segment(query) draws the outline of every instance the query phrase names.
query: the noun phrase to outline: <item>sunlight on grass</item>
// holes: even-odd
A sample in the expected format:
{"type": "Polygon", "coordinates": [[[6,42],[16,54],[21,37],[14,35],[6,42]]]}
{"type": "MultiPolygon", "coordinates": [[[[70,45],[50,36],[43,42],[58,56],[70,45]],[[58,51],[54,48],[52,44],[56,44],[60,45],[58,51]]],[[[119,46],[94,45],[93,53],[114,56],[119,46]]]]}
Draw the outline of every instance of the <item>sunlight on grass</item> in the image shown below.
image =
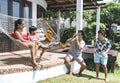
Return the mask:
{"type": "MultiPolygon", "coordinates": [[[[94,78],[95,76],[95,71],[93,71],[85,70],[84,73],[85,74],[81,77],[78,75],[77,74],[72,76],[67,75],[67,74],[56,77],[42,81],[37,82],[39,83],[105,83],[104,78],[104,73],[100,73],[99,76],[100,79],[96,79],[94,78]]],[[[116,75],[116,70],[115,73],[110,73],[108,75],[109,83],[118,83],[120,80],[120,74],[119,72],[119,76],[117,73],[116,75]]],[[[119,71],[120,72],[120,69],[119,71]]]]}
{"type": "MultiPolygon", "coordinates": [[[[96,79],[94,78],[96,74],[95,71],[86,70],[83,72],[83,76],[82,77],[76,74],[72,76],[67,75],[67,74],[52,78],[42,81],[37,82],[39,83],[105,83],[104,78],[104,73],[100,72],[99,75],[99,79],[96,79]]],[[[109,83],[119,83],[120,81],[120,69],[117,69],[113,72],[115,73],[108,73],[108,75],[109,83]]],[[[118,62],[120,66],[120,52],[119,52],[117,60],[117,64],[118,62]]]]}
{"type": "Polygon", "coordinates": [[[117,62],[120,67],[120,51],[118,54],[117,61],[117,62]]]}

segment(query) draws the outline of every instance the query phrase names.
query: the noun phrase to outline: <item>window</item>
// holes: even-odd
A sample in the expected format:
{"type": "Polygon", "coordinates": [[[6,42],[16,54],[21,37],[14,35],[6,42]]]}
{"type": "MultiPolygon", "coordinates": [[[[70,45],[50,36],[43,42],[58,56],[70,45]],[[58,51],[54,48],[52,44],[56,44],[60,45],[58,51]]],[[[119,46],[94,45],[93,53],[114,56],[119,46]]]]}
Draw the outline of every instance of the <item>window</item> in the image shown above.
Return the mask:
{"type": "Polygon", "coordinates": [[[23,17],[25,18],[29,18],[29,8],[30,7],[26,6],[24,8],[24,13],[23,17]]]}
{"type": "Polygon", "coordinates": [[[32,10],[31,6],[32,8],[32,3],[28,1],[24,1],[23,4],[23,10],[22,8],[23,14],[23,18],[31,18],[32,16],[32,10]]]}
{"type": "Polygon", "coordinates": [[[32,12],[31,14],[32,10],[32,3],[30,1],[24,0],[0,0],[0,13],[12,16],[17,17],[30,18],[32,17],[32,12]]]}
{"type": "Polygon", "coordinates": [[[20,3],[15,1],[13,1],[13,4],[12,9],[13,7],[12,12],[13,16],[18,17],[20,17],[20,3]]]}
{"type": "Polygon", "coordinates": [[[37,18],[45,18],[45,12],[44,8],[39,5],[37,5],[37,18]]]}
{"type": "Polygon", "coordinates": [[[8,14],[8,0],[0,0],[0,13],[4,14],[8,14]]]}

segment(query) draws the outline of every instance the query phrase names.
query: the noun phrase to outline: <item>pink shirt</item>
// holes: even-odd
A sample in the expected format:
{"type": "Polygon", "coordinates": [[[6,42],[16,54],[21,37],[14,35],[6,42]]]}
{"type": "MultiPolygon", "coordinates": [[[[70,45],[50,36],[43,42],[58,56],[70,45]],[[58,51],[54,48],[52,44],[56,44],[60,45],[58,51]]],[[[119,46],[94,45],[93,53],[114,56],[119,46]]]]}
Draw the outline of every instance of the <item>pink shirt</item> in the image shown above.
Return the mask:
{"type": "Polygon", "coordinates": [[[28,36],[30,35],[27,33],[26,34],[24,33],[25,34],[21,33],[20,34],[24,40],[29,40],[28,36]]]}
{"type": "Polygon", "coordinates": [[[29,37],[31,41],[35,43],[40,41],[40,39],[38,35],[30,35],[29,37]]]}

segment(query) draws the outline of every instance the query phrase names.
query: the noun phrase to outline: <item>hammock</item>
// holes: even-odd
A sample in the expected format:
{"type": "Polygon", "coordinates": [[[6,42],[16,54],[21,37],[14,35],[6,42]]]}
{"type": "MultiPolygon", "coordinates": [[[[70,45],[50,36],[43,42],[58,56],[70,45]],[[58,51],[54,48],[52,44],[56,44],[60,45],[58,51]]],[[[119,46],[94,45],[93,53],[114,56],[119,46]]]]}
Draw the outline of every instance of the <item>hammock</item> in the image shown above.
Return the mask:
{"type": "MultiPolygon", "coordinates": [[[[14,28],[14,21],[18,19],[19,19],[19,18],[6,15],[2,14],[0,14],[0,33],[2,33],[6,35],[11,41],[15,43],[18,47],[18,48],[22,49],[21,48],[23,49],[24,47],[25,49],[28,48],[25,44],[18,40],[12,37],[9,33],[13,32],[14,28]]],[[[52,36],[52,40],[49,42],[43,44],[48,45],[49,45],[53,43],[59,43],[60,40],[55,31],[53,30],[48,22],[48,20],[47,22],[44,18],[44,20],[40,18],[38,19],[37,20],[37,24],[38,30],[41,29],[42,29],[44,34],[45,34],[45,33],[48,29],[52,31],[52,35],[50,36],[52,36]]],[[[22,19],[25,21],[25,25],[27,28],[28,29],[31,25],[32,27],[32,22],[35,22],[31,19],[21,18],[22,19]]],[[[1,41],[0,39],[0,43],[1,45],[1,41]]],[[[5,39],[4,41],[6,41],[5,39]]]]}
{"type": "Polygon", "coordinates": [[[19,40],[14,38],[5,30],[1,27],[0,26],[0,31],[12,40],[16,45],[22,49],[28,49],[28,46],[19,40]]]}

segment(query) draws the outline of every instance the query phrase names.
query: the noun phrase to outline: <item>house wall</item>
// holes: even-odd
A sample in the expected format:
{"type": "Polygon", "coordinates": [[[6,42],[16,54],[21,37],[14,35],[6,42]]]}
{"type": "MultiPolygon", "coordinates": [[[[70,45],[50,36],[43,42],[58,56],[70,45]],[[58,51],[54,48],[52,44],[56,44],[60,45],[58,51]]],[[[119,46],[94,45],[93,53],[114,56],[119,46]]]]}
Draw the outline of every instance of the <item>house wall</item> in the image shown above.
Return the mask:
{"type": "MultiPolygon", "coordinates": [[[[9,32],[13,32],[14,26],[14,21],[19,18],[21,18],[25,19],[25,22],[27,28],[29,28],[29,26],[32,26],[33,22],[32,24],[32,20],[27,20],[26,19],[26,18],[30,18],[31,19],[32,17],[32,12],[34,12],[34,8],[33,10],[32,7],[34,5],[31,5],[35,2],[31,2],[26,0],[0,0],[0,26],[5,29],[5,30],[9,32]]],[[[14,42],[9,39],[6,35],[0,32],[0,52],[6,52],[13,51],[21,49],[15,44],[14,43],[14,42]]],[[[37,10],[38,12],[36,13],[36,17],[41,18],[41,17],[45,17],[45,11],[41,6],[37,4],[36,7],[37,5],[37,10]]]]}

